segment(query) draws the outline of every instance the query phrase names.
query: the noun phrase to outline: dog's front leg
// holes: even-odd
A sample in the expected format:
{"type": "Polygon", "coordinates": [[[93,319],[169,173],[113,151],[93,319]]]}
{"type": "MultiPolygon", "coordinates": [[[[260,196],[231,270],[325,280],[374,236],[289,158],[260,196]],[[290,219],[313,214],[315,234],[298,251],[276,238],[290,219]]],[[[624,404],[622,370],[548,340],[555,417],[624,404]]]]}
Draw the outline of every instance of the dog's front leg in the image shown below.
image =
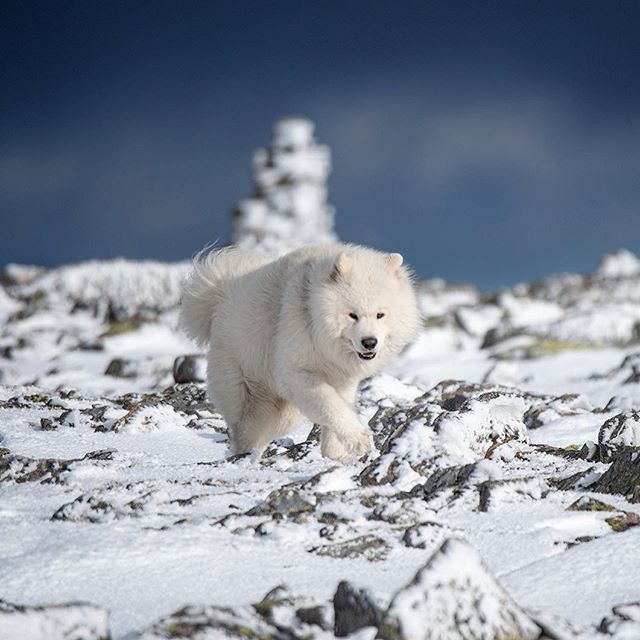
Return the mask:
{"type": "Polygon", "coordinates": [[[319,375],[304,371],[296,370],[285,377],[284,384],[288,400],[293,404],[310,420],[319,424],[322,428],[321,446],[323,455],[335,459],[349,459],[361,457],[371,448],[371,436],[369,430],[362,426],[352,406],[348,404],[336,389],[329,384],[319,375]]]}

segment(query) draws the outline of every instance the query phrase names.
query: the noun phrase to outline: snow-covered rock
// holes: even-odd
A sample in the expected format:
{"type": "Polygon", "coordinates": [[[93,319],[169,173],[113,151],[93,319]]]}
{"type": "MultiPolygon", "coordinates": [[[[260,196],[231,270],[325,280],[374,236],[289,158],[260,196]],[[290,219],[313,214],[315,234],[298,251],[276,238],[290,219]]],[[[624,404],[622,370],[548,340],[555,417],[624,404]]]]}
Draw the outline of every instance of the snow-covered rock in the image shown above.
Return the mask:
{"type": "Polygon", "coordinates": [[[12,604],[0,599],[0,633],[3,640],[110,640],[107,611],[95,605],[81,602],[46,606],[27,606],[12,604]]]}
{"type": "Polygon", "coordinates": [[[411,582],[394,596],[386,612],[377,637],[386,640],[510,640],[514,638],[521,640],[538,640],[542,631],[533,621],[511,598],[485,567],[477,553],[468,543],[457,539],[449,539],[442,546],[417,573],[411,582]]]}
{"type": "Polygon", "coordinates": [[[640,260],[631,252],[622,248],[621,250],[606,254],[595,273],[596,276],[602,278],[619,278],[640,275],[640,260]]]}
{"type": "Polygon", "coordinates": [[[626,412],[618,414],[605,422],[600,429],[598,435],[598,450],[600,459],[605,462],[611,460],[616,452],[626,447],[640,449],[640,414],[635,411],[626,411],[626,412]]]}
{"type": "Polygon", "coordinates": [[[314,124],[307,119],[293,117],[280,120],[274,126],[273,143],[271,149],[259,149],[254,153],[252,166],[255,189],[255,195],[238,203],[234,212],[234,242],[240,246],[259,249],[280,255],[305,244],[319,244],[337,242],[337,237],[333,230],[334,210],[327,200],[328,193],[326,183],[331,169],[330,152],[327,146],[317,144],[314,137],[314,124]]]}

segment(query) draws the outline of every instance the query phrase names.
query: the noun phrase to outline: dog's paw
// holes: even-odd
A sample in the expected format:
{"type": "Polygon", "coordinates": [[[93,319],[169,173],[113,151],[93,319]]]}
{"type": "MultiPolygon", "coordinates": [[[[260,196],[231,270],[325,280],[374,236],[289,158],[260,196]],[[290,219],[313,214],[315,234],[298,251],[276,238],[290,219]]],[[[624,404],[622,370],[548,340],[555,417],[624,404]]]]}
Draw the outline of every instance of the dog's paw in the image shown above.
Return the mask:
{"type": "Polygon", "coordinates": [[[368,430],[360,426],[356,429],[351,429],[346,432],[338,433],[332,430],[324,430],[322,435],[321,444],[321,449],[323,456],[336,460],[349,461],[357,460],[368,453],[371,448],[371,435],[368,430]]]}
{"type": "Polygon", "coordinates": [[[343,440],[345,446],[351,458],[360,458],[365,455],[370,451],[372,444],[372,440],[370,430],[361,427],[358,431],[349,432],[343,440]]]}

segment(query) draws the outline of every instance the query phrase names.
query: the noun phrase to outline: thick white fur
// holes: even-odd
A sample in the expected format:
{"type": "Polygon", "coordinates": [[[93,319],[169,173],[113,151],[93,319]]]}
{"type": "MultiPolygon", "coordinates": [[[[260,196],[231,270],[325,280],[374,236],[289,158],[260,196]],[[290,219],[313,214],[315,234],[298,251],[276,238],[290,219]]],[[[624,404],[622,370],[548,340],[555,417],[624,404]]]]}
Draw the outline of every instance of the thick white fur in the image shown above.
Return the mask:
{"type": "Polygon", "coordinates": [[[230,248],[195,257],[193,270],[184,285],[181,320],[186,332],[203,346],[209,343],[208,380],[209,394],[229,425],[233,453],[262,450],[271,440],[291,432],[304,416],[322,427],[322,454],[335,459],[350,459],[364,454],[370,448],[370,432],[359,423],[354,407],[358,382],[374,373],[411,340],[417,330],[419,319],[411,278],[399,254],[385,254],[356,245],[328,245],[299,249],[276,260],[262,253],[230,248]],[[377,338],[376,357],[365,361],[357,353],[363,351],[362,338],[377,338]]]}

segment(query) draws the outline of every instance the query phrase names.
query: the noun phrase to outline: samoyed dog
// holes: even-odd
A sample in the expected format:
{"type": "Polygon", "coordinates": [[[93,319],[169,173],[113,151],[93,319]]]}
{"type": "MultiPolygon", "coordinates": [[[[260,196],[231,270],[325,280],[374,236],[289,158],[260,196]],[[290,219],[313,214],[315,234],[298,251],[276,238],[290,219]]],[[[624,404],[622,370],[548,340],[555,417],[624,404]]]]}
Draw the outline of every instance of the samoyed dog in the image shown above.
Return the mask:
{"type": "Polygon", "coordinates": [[[328,245],[301,248],[277,259],[262,253],[232,247],[197,256],[183,289],[181,322],[186,332],[202,346],[208,346],[208,390],[211,398],[228,424],[233,454],[262,450],[272,440],[290,433],[305,417],[321,426],[321,453],[336,460],[354,459],[366,453],[371,445],[371,432],[360,423],[354,408],[358,383],[378,370],[414,337],[420,321],[410,275],[399,253],[386,254],[356,245],[328,245]]]}

